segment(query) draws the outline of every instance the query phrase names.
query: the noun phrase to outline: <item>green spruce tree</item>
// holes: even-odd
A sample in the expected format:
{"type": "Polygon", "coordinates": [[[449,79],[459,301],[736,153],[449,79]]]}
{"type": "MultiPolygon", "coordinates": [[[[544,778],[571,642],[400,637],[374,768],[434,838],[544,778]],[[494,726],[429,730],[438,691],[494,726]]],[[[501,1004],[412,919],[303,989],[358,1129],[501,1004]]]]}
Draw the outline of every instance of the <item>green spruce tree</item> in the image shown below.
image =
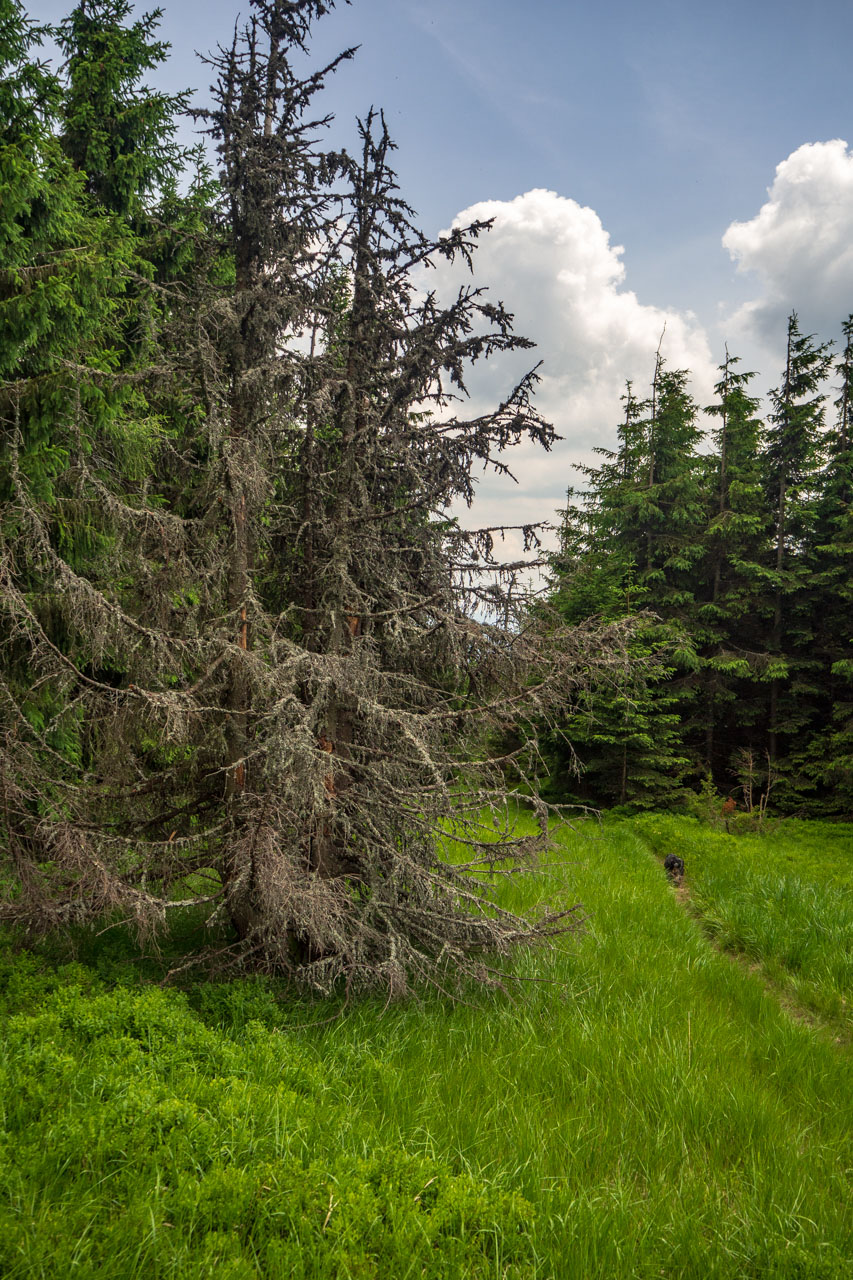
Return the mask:
{"type": "Polygon", "coordinates": [[[809,810],[849,818],[853,812],[853,429],[853,315],[842,324],[842,350],[834,368],[840,380],[835,422],[824,435],[825,464],[820,475],[808,548],[808,576],[803,586],[803,608],[813,621],[813,656],[821,666],[812,697],[814,714],[810,732],[792,748],[794,773],[810,786],[809,810]]]}
{"type": "Polygon", "coordinates": [[[447,514],[456,501],[471,502],[474,469],[507,469],[499,454],[524,439],[548,447],[555,438],[532,404],[535,370],[511,389],[492,414],[447,419],[472,362],[532,345],[515,335],[506,308],[464,285],[447,303],[420,289],[420,269],[439,259],[469,261],[485,223],[457,230],[433,242],[415,224],[392,173],[392,147],[383,119],[370,113],[357,158],[323,150],[313,103],[335,65],[298,75],[313,20],[330,8],[324,0],[256,0],[251,19],[212,60],[216,81],[212,108],[203,115],[220,152],[220,196],[202,215],[187,275],[165,286],[135,268],[146,239],[123,191],[100,177],[94,190],[47,130],[77,209],[116,248],[87,365],[76,348],[70,399],[50,419],[51,440],[69,440],[75,451],[53,495],[38,494],[22,470],[22,432],[10,430],[11,489],[1,545],[3,624],[15,633],[18,664],[79,724],[79,753],[57,767],[53,723],[26,715],[23,689],[3,666],[0,772],[14,875],[5,879],[4,916],[35,927],[93,918],[109,910],[135,918],[145,930],[188,904],[227,930],[234,960],[295,973],[324,991],[337,979],[398,993],[412,980],[483,975],[477,955],[572,927],[572,916],[529,922],[497,909],[482,873],[548,844],[548,813],[535,799],[539,836],[520,842],[481,819],[484,804],[500,825],[507,808],[506,768],[523,783],[525,751],[484,758],[483,743],[523,710],[546,718],[567,690],[624,667],[626,631],[620,624],[571,630],[531,614],[495,558],[494,531],[464,532],[447,514]],[[101,543],[90,557],[62,542],[61,526],[87,519],[101,543]],[[146,342],[133,346],[126,318],[153,296],[146,342]],[[449,826],[471,851],[467,868],[445,851],[449,826]],[[104,193],[118,189],[118,208],[107,209],[104,193]]]}
{"type": "MultiPolygon", "coordinates": [[[[823,435],[825,396],[821,389],[831,367],[830,343],[816,343],[814,336],[801,333],[796,312],[788,320],[786,365],[781,385],[769,393],[772,406],[762,452],[766,500],[772,511],[770,568],[773,576],[773,606],[767,636],[769,690],[767,729],[768,752],[771,762],[778,762],[796,736],[806,731],[810,719],[818,665],[814,652],[815,619],[809,606],[807,586],[811,565],[807,550],[812,540],[824,440],[823,435]]],[[[797,789],[793,786],[792,803],[797,789]]]]}
{"type": "Polygon", "coordinates": [[[769,527],[760,467],[759,446],[762,424],[757,415],[759,400],[748,393],[753,374],[737,371],[738,358],[727,354],[715,389],[717,400],[705,410],[719,422],[713,438],[716,449],[707,459],[708,512],[705,559],[697,569],[704,580],[698,587],[697,638],[702,657],[701,697],[705,731],[704,764],[717,785],[727,790],[733,785],[732,763],[735,753],[747,746],[761,755],[765,709],[765,677],[767,661],[762,623],[762,601],[765,615],[772,588],[765,561],[769,527]]]}
{"type": "Polygon", "coordinates": [[[131,221],[146,217],[164,186],[170,186],[186,162],[186,152],[176,144],[177,118],[188,109],[190,93],[170,95],[139,84],[146,71],[154,70],[166,60],[170,45],[154,37],[163,11],[157,8],[132,24],[128,22],[132,7],[128,0],[83,0],[56,29],[56,39],[65,56],[63,96],[59,123],[62,146],[75,168],[84,175],[85,188],[95,205],[131,221]]]}
{"type": "Polygon", "coordinates": [[[552,561],[552,603],[570,625],[595,617],[634,620],[631,676],[597,682],[565,708],[561,734],[548,736],[549,787],[556,794],[601,804],[614,803],[650,806],[675,798],[688,765],[678,711],[685,683],[697,666],[697,657],[683,622],[686,569],[695,557],[691,542],[684,539],[695,518],[693,484],[684,476],[684,453],[692,457],[695,409],[686,393],[686,373],[669,374],[658,355],[651,398],[639,402],[628,383],[615,450],[597,449],[604,460],[599,467],[582,467],[586,490],[577,498],[571,490],[561,526],[561,546],[552,561]]]}

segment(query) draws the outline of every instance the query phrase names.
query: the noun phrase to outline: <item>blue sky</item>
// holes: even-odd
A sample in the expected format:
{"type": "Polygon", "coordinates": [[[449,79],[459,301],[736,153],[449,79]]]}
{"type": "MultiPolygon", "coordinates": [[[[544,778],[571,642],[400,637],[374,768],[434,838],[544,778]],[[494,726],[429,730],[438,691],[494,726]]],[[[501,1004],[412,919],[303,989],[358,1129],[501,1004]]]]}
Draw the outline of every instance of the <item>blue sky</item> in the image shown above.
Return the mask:
{"type": "MultiPolygon", "coordinates": [[[[665,324],[664,350],[672,363],[694,368],[696,397],[705,401],[726,340],[758,374],[755,389],[764,391],[778,381],[787,311],[797,306],[804,328],[830,338],[853,305],[853,154],[844,143],[853,142],[850,83],[853,16],[851,0],[746,0],[568,3],[550,0],[353,0],[317,24],[314,51],[322,59],[354,43],[361,51],[335,75],[327,99],[338,141],[351,138],[353,115],[381,105],[398,144],[397,165],[403,191],[430,233],[447,227],[466,210],[495,216],[496,229],[482,253],[479,274],[516,311],[519,328],[539,343],[546,370],[542,404],[567,438],[554,459],[519,455],[519,487],[511,496],[485,483],[482,512],[547,513],[571,479],[570,463],[612,437],[623,381],[630,376],[641,386],[665,324]]],[[[204,101],[209,75],[192,54],[229,37],[239,7],[229,0],[165,0],[161,32],[174,48],[161,82],[175,88],[193,86],[204,101]]],[[[503,390],[511,369],[474,381],[476,405],[503,390]]],[[[50,0],[32,0],[31,17],[53,22],[70,7],[50,0]]]]}

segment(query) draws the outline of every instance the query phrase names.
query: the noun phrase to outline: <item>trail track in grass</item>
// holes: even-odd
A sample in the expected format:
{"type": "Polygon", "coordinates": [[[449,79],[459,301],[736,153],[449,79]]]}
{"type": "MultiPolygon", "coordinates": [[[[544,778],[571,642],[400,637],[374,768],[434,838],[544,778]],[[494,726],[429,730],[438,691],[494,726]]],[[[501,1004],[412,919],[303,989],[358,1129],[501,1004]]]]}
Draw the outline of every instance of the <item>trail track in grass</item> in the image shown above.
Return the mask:
{"type": "MultiPolygon", "coordinates": [[[[535,876],[504,882],[500,897],[515,909],[581,900],[591,915],[585,937],[515,959],[513,972],[537,980],[506,997],[479,991],[457,1007],[434,995],[383,1010],[384,1000],[353,1002],[328,1024],[329,1007],[298,1000],[269,979],[203,984],[181,991],[144,984],[118,936],[82,941],[74,964],[6,949],[1,956],[0,1275],[9,1280],[70,1275],[111,1280],[438,1278],[456,1280],[560,1280],[564,1277],[847,1280],[853,1269],[853,1076],[850,1052],[786,1016],[760,979],[718,952],[674,896],[641,825],[588,822],[566,833],[535,876]]],[[[694,896],[701,860],[690,824],[668,831],[682,842],[694,896]]],[[[817,988],[825,980],[822,951],[803,958],[802,978],[815,962],[817,988]]]]}
{"type": "MultiPolygon", "coordinates": [[[[769,997],[777,1001],[781,1009],[793,1019],[834,1039],[836,1044],[849,1044],[849,1036],[837,1034],[837,1029],[823,1019],[811,1009],[798,1002],[788,989],[768,977],[762,964],[737,951],[723,948],[711,930],[703,929],[711,945],[732,963],[738,965],[747,973],[761,979],[769,997]]],[[[701,925],[701,919],[691,904],[690,885],[682,884],[674,887],[674,896],[684,910],[693,913],[701,925]]]]}
{"type": "Polygon", "coordinates": [[[690,851],[687,878],[676,896],[716,948],[760,977],[788,1014],[826,1032],[840,1045],[853,1043],[853,830],[848,825],[787,820],[772,824],[767,833],[717,831],[690,819],[663,814],[635,818],[631,824],[661,860],[676,842],[690,851]]]}
{"type": "MultiPolygon", "coordinates": [[[[783,1011],[795,1021],[805,1025],[833,1039],[837,1045],[849,1044],[849,1036],[837,1033],[837,1029],[825,1021],[811,1009],[799,1003],[787,988],[769,978],[760,962],[752,960],[740,952],[722,947],[711,930],[702,929],[710,944],[733,964],[740,966],[744,972],[761,980],[769,997],[775,1000],[783,1011]]],[[[701,927],[701,918],[692,906],[690,885],[683,883],[673,887],[673,895],[681,907],[696,918],[701,927]]]]}

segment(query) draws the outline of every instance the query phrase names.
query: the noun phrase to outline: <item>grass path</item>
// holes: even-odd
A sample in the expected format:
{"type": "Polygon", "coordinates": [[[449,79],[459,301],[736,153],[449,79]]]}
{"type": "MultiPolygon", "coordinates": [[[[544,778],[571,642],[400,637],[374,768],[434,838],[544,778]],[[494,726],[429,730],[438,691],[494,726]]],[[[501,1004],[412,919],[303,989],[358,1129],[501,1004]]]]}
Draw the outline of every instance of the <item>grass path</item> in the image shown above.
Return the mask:
{"type": "MultiPolygon", "coordinates": [[[[71,966],[3,952],[0,1165],[0,1275],[9,1280],[68,1275],[103,1280],[332,1280],[434,1278],[459,1280],[556,1280],[561,1277],[846,1280],[853,1272],[853,1079],[850,1051],[786,1016],[763,982],[717,950],[671,892],[644,827],[587,825],[566,837],[536,878],[506,885],[507,905],[530,908],[539,897],[584,902],[591,914],[588,935],[551,953],[519,957],[516,972],[536,980],[514,999],[474,992],[475,1008],[434,999],[382,1011],[382,1002],[361,1002],[327,1025],[305,1025],[329,1010],[290,999],[277,984],[259,980],[199,985],[186,993],[145,985],[110,934],[71,966]]],[[[798,981],[825,1007],[843,974],[818,950],[801,965],[798,981]]],[[[701,880],[699,861],[714,859],[690,848],[688,874],[707,911],[714,907],[711,879],[701,880]]],[[[665,835],[691,840],[690,825],[665,835]]]]}
{"type": "MultiPolygon", "coordinates": [[[[693,905],[690,885],[686,883],[673,884],[673,896],[683,910],[697,920],[709,942],[719,953],[751,975],[760,975],[769,996],[777,1001],[781,1009],[794,1020],[833,1038],[836,1044],[847,1044],[850,1038],[836,1033],[838,1029],[807,1006],[799,1002],[788,986],[774,981],[766,974],[764,965],[760,961],[752,960],[741,951],[723,947],[714,930],[703,925],[701,911],[693,905]]],[[[663,866],[663,857],[659,857],[659,861],[663,866]]]]}
{"type": "MultiPolygon", "coordinates": [[[[840,1045],[849,1043],[849,1036],[838,1033],[838,1028],[798,1000],[787,984],[781,984],[768,976],[762,963],[751,959],[741,951],[723,948],[712,930],[704,929],[705,934],[711,945],[732,963],[738,965],[746,972],[760,977],[769,997],[777,1001],[781,1010],[795,1021],[805,1025],[813,1030],[831,1038],[840,1045]]],[[[683,884],[675,889],[675,897],[685,911],[692,914],[701,923],[701,915],[692,904],[689,886],[683,884]]]]}
{"type": "Polygon", "coordinates": [[[676,843],[690,849],[690,868],[681,899],[714,946],[761,976],[788,1013],[828,1032],[839,1044],[853,1043],[853,829],[835,824],[789,820],[778,824],[769,835],[724,833],[672,815],[645,815],[631,824],[660,859],[676,843]]]}

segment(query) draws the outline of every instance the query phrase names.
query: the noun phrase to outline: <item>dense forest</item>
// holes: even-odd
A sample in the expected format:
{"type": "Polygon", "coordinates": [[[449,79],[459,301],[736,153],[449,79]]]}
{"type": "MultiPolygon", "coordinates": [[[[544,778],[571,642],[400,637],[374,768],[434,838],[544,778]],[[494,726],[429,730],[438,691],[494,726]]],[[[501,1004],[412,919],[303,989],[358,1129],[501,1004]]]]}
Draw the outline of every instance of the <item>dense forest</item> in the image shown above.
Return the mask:
{"type": "Polygon", "coordinates": [[[545,554],[536,528],[522,529],[526,560],[501,564],[498,529],[467,530],[458,515],[475,497],[474,470],[507,471],[506,450],[525,440],[549,449],[557,436],[535,407],[535,367],[489,413],[465,417],[465,379],[476,362],[532,347],[501,302],[469,283],[448,301],[423,290],[424,271],[439,261],[470,262],[486,222],[430,239],[419,230],[390,167],[394,146],[380,112],[364,116],[357,154],[331,148],[321,90],[351,49],[323,68],[303,73],[312,23],[333,7],[322,0],[253,0],[249,22],[206,60],[214,81],[208,106],[146,87],[144,77],[167,57],[155,13],[133,22],[127,0],[86,0],[56,29],[34,25],[17,0],[0,0],[0,802],[3,813],[2,917],[34,931],[118,913],[153,931],[176,909],[200,908],[223,956],[299,975],[325,991],[338,979],[403,991],[412,979],[484,971],[472,957],[573,927],[572,909],[531,922],[493,905],[494,874],[546,845],[553,803],[665,805],[700,787],[816,815],[849,816],[853,799],[853,658],[850,649],[852,319],[838,359],[790,320],[787,365],[766,426],[734,357],[721,367],[713,450],[704,452],[687,373],[658,360],[648,400],[628,389],[617,444],[570,495],[545,595],[527,597],[523,583],[545,554]],[[515,796],[535,807],[538,835],[515,836],[505,814],[515,796]],[[208,141],[193,151],[177,143],[178,120],[191,113],[208,141]],[[822,387],[831,375],[840,385],[836,417],[826,420],[822,387]],[[62,53],[58,71],[39,52],[48,38],[62,53]]]}
{"type": "Polygon", "coordinates": [[[709,441],[699,429],[699,408],[689,393],[689,371],[669,369],[659,353],[648,398],[640,400],[628,385],[615,449],[600,449],[601,466],[584,467],[580,492],[570,492],[553,567],[554,599],[567,622],[595,615],[636,618],[634,677],[627,687],[594,687],[551,744],[552,789],[599,802],[656,806],[677,800],[680,787],[706,787],[749,809],[768,802],[784,812],[849,818],[853,810],[853,461],[850,414],[853,395],[853,315],[844,322],[839,348],[802,333],[796,313],[788,320],[786,361],[778,387],[769,392],[767,422],[760,420],[752,373],[739,371],[737,358],[726,353],[713,403],[705,409],[716,425],[709,441]]]}

